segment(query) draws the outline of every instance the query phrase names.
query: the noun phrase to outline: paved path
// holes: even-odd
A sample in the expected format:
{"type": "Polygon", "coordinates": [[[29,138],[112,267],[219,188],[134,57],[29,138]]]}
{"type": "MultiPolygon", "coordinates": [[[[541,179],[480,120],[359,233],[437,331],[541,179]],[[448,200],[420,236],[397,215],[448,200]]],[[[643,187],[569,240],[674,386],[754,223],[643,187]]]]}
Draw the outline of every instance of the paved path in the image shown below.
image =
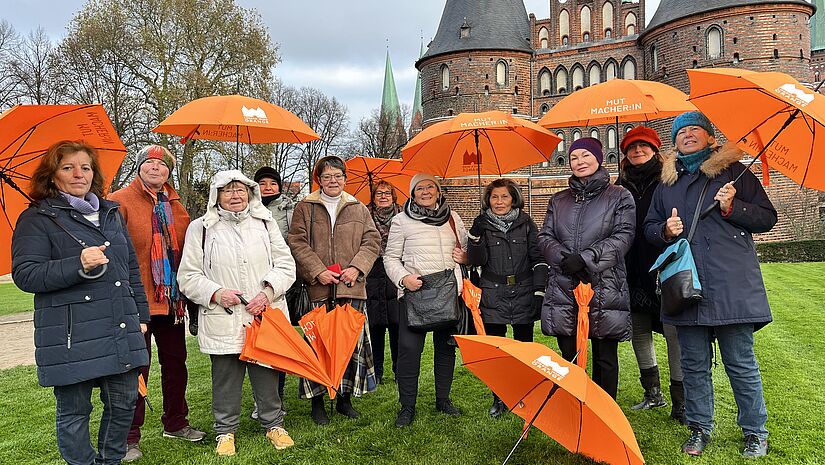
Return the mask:
{"type": "Polygon", "coordinates": [[[0,350],[0,369],[4,369],[14,367],[20,365],[32,365],[35,363],[34,358],[34,345],[33,312],[25,312],[16,314],[0,317],[0,339],[2,346],[2,350],[0,350]]]}

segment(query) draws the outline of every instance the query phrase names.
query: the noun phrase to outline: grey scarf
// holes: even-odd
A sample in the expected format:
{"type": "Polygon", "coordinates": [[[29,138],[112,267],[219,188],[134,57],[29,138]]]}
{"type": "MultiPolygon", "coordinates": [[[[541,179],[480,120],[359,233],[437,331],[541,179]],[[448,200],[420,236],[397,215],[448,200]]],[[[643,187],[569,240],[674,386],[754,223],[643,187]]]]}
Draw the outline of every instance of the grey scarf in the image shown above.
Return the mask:
{"type": "Polygon", "coordinates": [[[485,214],[489,222],[497,229],[504,233],[505,233],[509,230],[513,223],[518,217],[520,213],[520,209],[516,208],[512,209],[507,213],[503,215],[498,215],[492,212],[493,211],[489,208],[485,210],[485,214]]]}

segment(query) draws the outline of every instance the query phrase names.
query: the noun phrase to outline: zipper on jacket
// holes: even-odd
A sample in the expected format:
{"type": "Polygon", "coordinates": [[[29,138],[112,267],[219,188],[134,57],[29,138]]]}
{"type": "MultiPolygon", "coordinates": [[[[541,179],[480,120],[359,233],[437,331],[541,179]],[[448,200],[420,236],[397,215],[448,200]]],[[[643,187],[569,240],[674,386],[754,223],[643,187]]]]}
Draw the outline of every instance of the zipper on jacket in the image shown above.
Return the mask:
{"type": "Polygon", "coordinates": [[[71,304],[68,305],[67,314],[67,349],[71,349],[72,324],[72,311],[71,304]]]}

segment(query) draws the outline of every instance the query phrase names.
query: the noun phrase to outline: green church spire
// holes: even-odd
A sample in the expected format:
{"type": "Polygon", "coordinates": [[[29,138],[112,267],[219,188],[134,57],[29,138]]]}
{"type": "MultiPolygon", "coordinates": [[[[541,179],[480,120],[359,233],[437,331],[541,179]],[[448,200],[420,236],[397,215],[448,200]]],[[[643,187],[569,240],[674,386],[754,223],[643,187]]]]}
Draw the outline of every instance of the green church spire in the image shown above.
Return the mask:
{"type": "Polygon", "coordinates": [[[382,116],[386,116],[389,120],[394,121],[401,117],[401,110],[392,69],[389,51],[387,49],[385,68],[385,72],[383,88],[381,108],[380,110],[382,116]]]}

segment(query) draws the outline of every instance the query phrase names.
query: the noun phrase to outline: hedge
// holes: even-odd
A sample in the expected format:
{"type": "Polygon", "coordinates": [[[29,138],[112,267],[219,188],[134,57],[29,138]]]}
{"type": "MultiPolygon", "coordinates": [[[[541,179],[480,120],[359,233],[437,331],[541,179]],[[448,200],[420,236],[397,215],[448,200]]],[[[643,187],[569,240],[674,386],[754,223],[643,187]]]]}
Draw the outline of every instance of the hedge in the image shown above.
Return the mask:
{"type": "Polygon", "coordinates": [[[757,243],[756,246],[760,262],[821,262],[825,261],[825,240],[803,240],[803,241],[769,242],[757,243]]]}

